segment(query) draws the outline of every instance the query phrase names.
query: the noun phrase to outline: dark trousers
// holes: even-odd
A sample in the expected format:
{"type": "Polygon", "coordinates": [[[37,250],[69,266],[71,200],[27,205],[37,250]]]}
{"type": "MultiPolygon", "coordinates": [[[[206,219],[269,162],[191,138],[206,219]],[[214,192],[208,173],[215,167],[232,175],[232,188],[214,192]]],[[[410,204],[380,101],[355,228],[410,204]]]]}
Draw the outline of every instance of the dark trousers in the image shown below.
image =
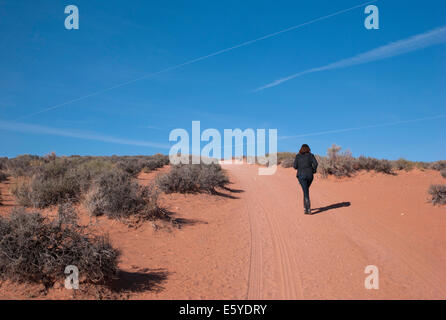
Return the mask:
{"type": "Polygon", "coordinates": [[[304,199],[308,199],[308,204],[309,202],[310,197],[309,194],[309,189],[312,183],[313,179],[313,177],[310,178],[298,177],[298,180],[302,188],[303,192],[304,200],[304,204],[306,200],[304,199]]]}

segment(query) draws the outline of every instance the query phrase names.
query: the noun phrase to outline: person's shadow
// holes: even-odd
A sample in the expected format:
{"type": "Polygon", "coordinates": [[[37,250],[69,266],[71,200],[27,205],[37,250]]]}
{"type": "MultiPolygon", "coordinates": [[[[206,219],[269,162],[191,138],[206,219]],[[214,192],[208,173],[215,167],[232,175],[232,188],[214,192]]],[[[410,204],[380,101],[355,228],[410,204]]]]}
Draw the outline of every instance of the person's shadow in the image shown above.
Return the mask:
{"type": "Polygon", "coordinates": [[[343,207],[347,207],[351,205],[351,203],[349,202],[340,202],[342,203],[338,203],[323,207],[317,208],[311,210],[312,212],[310,213],[314,214],[318,214],[322,212],[343,207]]]}

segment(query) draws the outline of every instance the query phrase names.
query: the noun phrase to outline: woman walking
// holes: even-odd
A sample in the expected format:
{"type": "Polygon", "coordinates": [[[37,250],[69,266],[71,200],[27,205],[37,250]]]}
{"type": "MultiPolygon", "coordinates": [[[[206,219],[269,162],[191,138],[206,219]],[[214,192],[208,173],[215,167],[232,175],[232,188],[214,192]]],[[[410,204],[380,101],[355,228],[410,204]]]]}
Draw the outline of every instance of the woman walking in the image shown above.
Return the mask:
{"type": "Polygon", "coordinates": [[[311,206],[310,202],[309,189],[311,184],[313,180],[313,174],[316,173],[318,163],[314,155],[310,152],[310,148],[307,144],[303,144],[299,152],[296,156],[294,163],[294,167],[297,171],[297,177],[303,191],[304,207],[304,214],[311,214],[311,206]]]}

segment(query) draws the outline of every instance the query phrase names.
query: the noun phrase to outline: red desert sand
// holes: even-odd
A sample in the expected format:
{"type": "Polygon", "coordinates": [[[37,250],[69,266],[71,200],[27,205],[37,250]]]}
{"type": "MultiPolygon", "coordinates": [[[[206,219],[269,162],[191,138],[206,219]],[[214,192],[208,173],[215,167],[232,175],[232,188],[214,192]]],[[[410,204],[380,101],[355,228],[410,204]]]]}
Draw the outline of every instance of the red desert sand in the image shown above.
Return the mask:
{"type": "MultiPolygon", "coordinates": [[[[223,165],[231,179],[230,190],[220,190],[231,197],[202,194],[184,195],[180,194],[162,195],[162,203],[184,224],[178,229],[167,224],[157,229],[148,221],[138,228],[131,228],[120,222],[101,217],[93,222],[93,228],[109,234],[113,244],[122,251],[119,279],[115,285],[131,299],[446,299],[446,206],[434,206],[428,202],[427,190],[430,184],[445,183],[438,171],[399,171],[396,176],[362,171],[352,178],[316,177],[310,190],[314,215],[303,215],[301,190],[292,168],[279,168],[273,176],[258,176],[256,165],[223,165]],[[365,290],[364,282],[367,276],[365,269],[369,264],[379,268],[379,290],[365,290]]],[[[69,299],[74,296],[59,283],[44,296],[36,294],[33,286],[6,282],[0,283],[0,299],[69,299]]],[[[8,191],[9,181],[0,185],[4,205],[0,207],[1,214],[5,214],[16,204],[8,191]]],[[[140,184],[146,184],[164,169],[150,174],[139,174],[140,184]]],[[[81,221],[89,223],[88,214],[79,206],[81,221]]],[[[56,209],[44,211],[51,216],[56,209]]]]}

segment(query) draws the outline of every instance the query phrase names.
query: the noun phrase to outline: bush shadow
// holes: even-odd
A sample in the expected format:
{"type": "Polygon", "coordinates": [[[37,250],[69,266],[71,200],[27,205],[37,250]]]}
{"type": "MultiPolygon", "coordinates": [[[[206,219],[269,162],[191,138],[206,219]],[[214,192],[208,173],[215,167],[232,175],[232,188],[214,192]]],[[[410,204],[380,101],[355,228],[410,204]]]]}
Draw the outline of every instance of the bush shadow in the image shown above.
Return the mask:
{"type": "Polygon", "coordinates": [[[159,292],[165,288],[161,285],[167,280],[169,273],[166,269],[152,269],[144,268],[135,272],[131,272],[120,270],[118,272],[118,278],[113,281],[111,287],[112,291],[116,293],[129,292],[135,293],[136,292],[150,291],[159,292]]]}

